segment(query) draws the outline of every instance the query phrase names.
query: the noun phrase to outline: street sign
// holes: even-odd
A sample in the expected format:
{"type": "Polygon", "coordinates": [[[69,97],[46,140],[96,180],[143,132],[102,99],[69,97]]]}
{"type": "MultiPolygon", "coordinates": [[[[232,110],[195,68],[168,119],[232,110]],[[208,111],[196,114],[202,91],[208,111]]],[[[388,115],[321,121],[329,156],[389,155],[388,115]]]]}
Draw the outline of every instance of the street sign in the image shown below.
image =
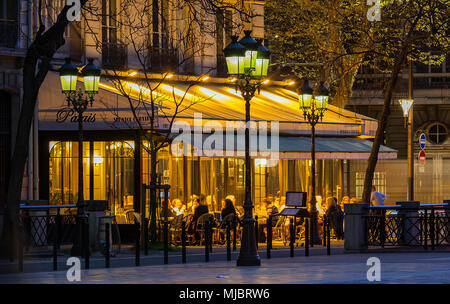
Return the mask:
{"type": "Polygon", "coordinates": [[[425,147],[426,143],[426,136],[423,132],[420,136],[419,141],[421,150],[422,148],[422,151],[425,147]]]}
{"type": "Polygon", "coordinates": [[[421,150],[419,154],[419,162],[420,166],[424,166],[425,164],[426,157],[425,152],[424,150],[421,150]]]}

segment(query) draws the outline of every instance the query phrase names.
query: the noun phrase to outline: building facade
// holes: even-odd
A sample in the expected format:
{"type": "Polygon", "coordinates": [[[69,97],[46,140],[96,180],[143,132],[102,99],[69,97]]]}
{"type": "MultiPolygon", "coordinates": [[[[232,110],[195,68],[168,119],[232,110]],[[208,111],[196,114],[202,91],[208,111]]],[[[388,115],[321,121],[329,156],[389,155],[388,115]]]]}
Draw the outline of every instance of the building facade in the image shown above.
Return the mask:
{"type": "MultiPolygon", "coordinates": [[[[440,203],[450,197],[450,180],[449,171],[450,161],[448,132],[450,125],[450,58],[448,54],[442,65],[436,66],[419,63],[413,63],[413,95],[414,103],[413,107],[414,153],[414,199],[426,203],[440,203]],[[419,160],[420,147],[419,138],[422,133],[426,135],[426,145],[424,151],[427,158],[422,164],[419,160]]],[[[374,183],[379,186],[382,191],[387,194],[387,200],[394,202],[404,200],[406,196],[408,172],[407,153],[408,139],[407,130],[401,108],[398,102],[399,99],[408,97],[408,69],[405,69],[401,74],[393,96],[391,112],[384,139],[384,144],[398,150],[398,159],[378,161],[374,183]]],[[[353,95],[346,108],[352,111],[377,119],[381,112],[383,104],[382,86],[387,75],[381,75],[362,67],[357,76],[354,87],[353,95]]],[[[366,163],[354,163],[351,180],[356,183],[350,187],[356,191],[351,194],[358,197],[362,192],[357,190],[362,186],[366,163]]]]}
{"type": "MultiPolygon", "coordinates": [[[[232,79],[227,78],[222,50],[230,41],[232,35],[243,36],[243,29],[251,30],[254,38],[264,39],[264,3],[260,1],[232,1],[221,10],[211,11],[203,7],[180,5],[186,2],[161,0],[147,1],[94,0],[87,3],[82,20],[71,22],[66,32],[66,44],[54,55],[53,66],[39,92],[38,105],[30,138],[30,151],[23,186],[23,200],[47,200],[52,204],[76,203],[78,192],[78,157],[76,120],[60,89],[57,71],[67,57],[80,66],[86,64],[89,57],[102,69],[100,91],[93,104],[84,114],[85,141],[83,145],[84,199],[108,200],[108,210],[126,221],[128,212],[140,211],[143,184],[149,183],[150,169],[149,143],[143,135],[148,115],[143,112],[143,128],[136,127],[128,101],[134,100],[148,105],[150,93],[172,100],[181,95],[194,105],[177,115],[177,121],[184,122],[196,132],[195,119],[201,114],[201,143],[183,144],[182,148],[193,154],[176,155],[172,145],[166,145],[158,153],[158,177],[160,182],[171,184],[170,199],[179,198],[187,204],[193,195],[203,195],[213,210],[221,210],[220,202],[226,195],[235,195],[238,207],[242,205],[245,191],[243,152],[241,148],[242,138],[233,130],[231,156],[224,153],[200,153],[199,148],[207,142],[213,125],[244,121],[244,102],[232,79]],[[117,88],[118,78],[126,84],[127,94],[117,88]],[[203,80],[191,87],[191,78],[203,80]],[[160,84],[160,89],[152,90],[153,83],[160,84]],[[131,2],[136,3],[135,7],[123,7],[131,2]]],[[[355,188],[350,163],[367,160],[377,125],[376,120],[347,110],[330,106],[323,119],[317,126],[317,173],[315,177],[310,176],[310,128],[298,108],[298,96],[291,83],[272,82],[263,86],[252,101],[251,119],[259,126],[269,123],[269,137],[277,138],[277,157],[271,157],[256,149],[252,164],[252,198],[257,206],[265,199],[283,196],[286,191],[298,191],[311,192],[311,179],[316,178],[317,194],[322,197],[335,196],[340,200],[342,196],[352,194],[355,188]]],[[[14,42],[9,35],[2,36],[1,53],[1,118],[1,162],[2,196],[5,193],[14,138],[22,91],[20,80],[24,54],[36,29],[37,1],[11,1],[2,8],[2,14],[7,17],[4,26],[15,25],[21,33],[14,42]]],[[[44,1],[43,20],[50,27],[65,3],[61,1],[44,1]]],[[[164,119],[158,119],[158,132],[172,136],[174,132],[164,119]]],[[[396,159],[397,151],[383,146],[379,159],[396,159]]],[[[158,106],[158,115],[172,111],[161,102],[158,106]]],[[[259,130],[251,138],[259,138],[259,130]]]]}

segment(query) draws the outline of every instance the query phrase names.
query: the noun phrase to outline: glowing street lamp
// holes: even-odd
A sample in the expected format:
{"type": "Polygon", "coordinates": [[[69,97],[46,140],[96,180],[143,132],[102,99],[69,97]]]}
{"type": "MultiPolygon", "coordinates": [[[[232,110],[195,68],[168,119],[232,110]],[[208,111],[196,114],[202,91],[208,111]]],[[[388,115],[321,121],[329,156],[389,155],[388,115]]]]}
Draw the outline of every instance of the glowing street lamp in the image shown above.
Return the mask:
{"type": "Polygon", "coordinates": [[[76,85],[79,74],[77,67],[71,63],[70,58],[66,58],[66,62],[59,70],[62,91],[66,96],[68,106],[72,106],[78,114],[78,189],[77,212],[77,228],[71,253],[72,256],[82,256],[85,251],[87,244],[83,244],[83,225],[88,219],[85,209],[86,208],[84,198],[83,187],[83,114],[90,102],[91,107],[94,99],[94,95],[98,93],[98,89],[101,70],[93,63],[93,59],[89,59],[87,65],[82,68],[81,76],[83,77],[85,91],[84,95],[81,90],[77,91],[76,85]]]}
{"type": "Polygon", "coordinates": [[[255,220],[253,217],[253,204],[251,198],[251,169],[249,125],[250,117],[250,102],[254,95],[256,90],[260,88],[262,79],[267,76],[268,69],[270,58],[270,53],[268,49],[262,45],[262,40],[256,40],[251,37],[251,31],[244,31],[245,35],[239,42],[236,36],[232,37],[232,42],[223,50],[227,65],[228,75],[236,79],[236,87],[240,90],[245,102],[245,119],[246,123],[245,136],[245,194],[243,227],[243,231],[240,252],[237,262],[238,266],[260,266],[260,258],[257,250],[255,232],[255,220]]]}
{"type": "Polygon", "coordinates": [[[315,126],[319,120],[322,121],[324,113],[327,109],[329,97],[329,90],[325,87],[323,82],[321,82],[319,87],[314,91],[309,85],[308,80],[304,80],[302,87],[298,91],[299,106],[303,113],[305,120],[307,120],[311,126],[311,172],[312,180],[311,178],[312,189],[310,207],[311,220],[310,222],[311,226],[310,233],[313,244],[320,244],[321,240],[319,233],[317,217],[316,200],[315,168],[315,126]]]}

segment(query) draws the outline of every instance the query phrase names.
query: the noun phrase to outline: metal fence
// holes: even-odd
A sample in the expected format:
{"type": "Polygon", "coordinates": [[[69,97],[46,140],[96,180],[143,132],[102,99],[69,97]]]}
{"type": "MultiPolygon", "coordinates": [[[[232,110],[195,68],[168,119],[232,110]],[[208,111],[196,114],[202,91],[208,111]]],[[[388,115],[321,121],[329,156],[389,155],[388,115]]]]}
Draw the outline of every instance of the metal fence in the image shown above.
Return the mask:
{"type": "Polygon", "coordinates": [[[64,244],[68,244],[72,243],[73,235],[75,231],[76,219],[76,215],[60,215],[60,208],[74,208],[76,205],[63,205],[61,206],[50,206],[57,210],[56,214],[50,214],[50,208],[41,206],[21,206],[21,212],[19,216],[20,221],[23,228],[23,234],[24,248],[27,252],[32,248],[36,247],[51,246],[57,239],[58,246],[64,244]]]}
{"type": "Polygon", "coordinates": [[[370,207],[369,215],[365,216],[366,220],[366,238],[368,246],[422,246],[425,250],[430,246],[433,250],[435,246],[446,246],[450,245],[449,225],[450,227],[449,219],[450,209],[448,205],[423,205],[417,208],[406,208],[395,205],[396,206],[375,207],[370,207]]]}

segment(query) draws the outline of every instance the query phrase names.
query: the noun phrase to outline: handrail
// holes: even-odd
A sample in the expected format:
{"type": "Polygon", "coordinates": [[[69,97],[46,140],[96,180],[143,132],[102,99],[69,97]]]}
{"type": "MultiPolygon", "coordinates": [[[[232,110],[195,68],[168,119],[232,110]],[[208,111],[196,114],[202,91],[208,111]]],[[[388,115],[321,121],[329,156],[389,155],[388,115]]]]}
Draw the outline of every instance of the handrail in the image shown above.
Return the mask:
{"type": "Polygon", "coordinates": [[[20,209],[42,209],[59,208],[75,208],[78,206],[73,204],[74,205],[33,205],[29,206],[22,204],[20,205],[20,209]]]}
{"type": "Polygon", "coordinates": [[[422,210],[431,209],[446,208],[450,208],[450,204],[448,203],[441,203],[437,204],[421,204],[420,206],[416,207],[407,206],[395,205],[372,206],[370,206],[366,207],[369,209],[398,209],[407,210],[405,209],[412,210],[422,210]]]}

